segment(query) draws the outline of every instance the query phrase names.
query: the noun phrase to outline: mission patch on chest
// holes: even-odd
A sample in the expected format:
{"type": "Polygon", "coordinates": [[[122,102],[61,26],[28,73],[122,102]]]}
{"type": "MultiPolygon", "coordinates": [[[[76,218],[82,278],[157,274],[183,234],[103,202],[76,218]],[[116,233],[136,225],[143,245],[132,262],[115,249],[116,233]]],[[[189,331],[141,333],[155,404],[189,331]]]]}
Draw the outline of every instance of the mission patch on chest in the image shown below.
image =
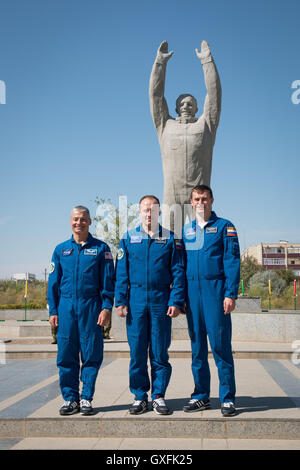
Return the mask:
{"type": "Polygon", "coordinates": [[[96,256],[97,254],[97,248],[93,249],[85,249],[84,251],[84,255],[96,256]]]}
{"type": "Polygon", "coordinates": [[[207,227],[206,229],[206,233],[208,234],[213,233],[217,233],[218,231],[218,227],[216,226],[212,226],[214,227],[207,227]]]}

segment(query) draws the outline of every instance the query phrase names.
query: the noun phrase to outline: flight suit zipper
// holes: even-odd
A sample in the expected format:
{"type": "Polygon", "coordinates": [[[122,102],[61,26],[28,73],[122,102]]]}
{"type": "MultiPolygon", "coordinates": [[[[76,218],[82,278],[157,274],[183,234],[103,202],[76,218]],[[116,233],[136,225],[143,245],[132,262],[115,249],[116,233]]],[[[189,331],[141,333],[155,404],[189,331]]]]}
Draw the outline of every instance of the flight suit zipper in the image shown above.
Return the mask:
{"type": "Polygon", "coordinates": [[[77,243],[76,245],[77,247],[77,257],[76,261],[75,278],[75,311],[77,314],[78,307],[77,309],[78,305],[77,306],[78,302],[77,303],[78,296],[78,280],[79,266],[79,262],[80,248],[77,243]]]}
{"type": "Polygon", "coordinates": [[[199,289],[200,287],[200,248],[200,243],[203,229],[197,224],[196,226],[196,243],[198,244],[197,249],[197,271],[196,269],[198,280],[197,278],[199,289]],[[197,231],[199,234],[199,238],[197,236],[197,231]],[[197,239],[198,238],[198,241],[197,239]]]}
{"type": "Polygon", "coordinates": [[[148,234],[147,247],[146,265],[146,293],[147,299],[146,297],[147,304],[148,306],[149,302],[149,255],[151,240],[151,238],[148,234]]]}

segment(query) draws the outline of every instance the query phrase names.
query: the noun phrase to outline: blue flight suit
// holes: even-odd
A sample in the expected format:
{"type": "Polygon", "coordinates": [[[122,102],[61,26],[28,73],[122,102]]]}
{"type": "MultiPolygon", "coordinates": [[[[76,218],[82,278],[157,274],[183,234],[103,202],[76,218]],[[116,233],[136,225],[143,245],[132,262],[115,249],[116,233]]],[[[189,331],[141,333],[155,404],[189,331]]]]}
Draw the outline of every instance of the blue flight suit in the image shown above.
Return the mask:
{"type": "Polygon", "coordinates": [[[90,233],[84,245],[76,243],[73,237],[57,246],[54,251],[50,267],[47,298],[49,307],[49,315],[58,315],[58,325],[57,342],[58,346],[57,363],[59,370],[60,384],[62,395],[65,401],[79,400],[79,376],[80,370],[79,351],[81,355],[81,380],[83,384],[81,398],[91,401],[93,397],[97,375],[103,359],[103,344],[102,327],[97,324],[98,316],[103,309],[112,309],[114,294],[114,266],[111,251],[107,244],[93,237],[90,233]]]}
{"type": "Polygon", "coordinates": [[[224,314],[223,302],[225,297],[237,298],[240,278],[240,251],[237,233],[233,225],[230,221],[220,218],[213,211],[208,222],[202,230],[195,220],[183,227],[183,239],[186,257],[187,297],[187,307],[186,311],[192,350],[192,369],[195,386],[191,398],[205,401],[209,399],[210,391],[210,373],[208,359],[208,350],[207,335],[209,340],[215,362],[218,369],[219,383],[219,397],[221,402],[234,402],[236,390],[234,372],[234,364],[231,346],[231,314],[224,314]]]}
{"type": "Polygon", "coordinates": [[[184,307],[185,293],[184,248],[181,240],[175,240],[173,232],[168,231],[159,226],[159,231],[151,238],[140,226],[126,233],[120,243],[116,266],[116,278],[115,303],[116,307],[123,305],[128,306],[128,313],[126,318],[127,334],[130,350],[130,366],[129,371],[131,392],[135,395],[135,400],[146,400],[150,385],[147,366],[148,348],[151,367],[151,396],[153,400],[159,395],[164,396],[171,376],[172,367],[169,363],[168,349],[171,342],[171,319],[167,314],[168,306],[184,307]]]}

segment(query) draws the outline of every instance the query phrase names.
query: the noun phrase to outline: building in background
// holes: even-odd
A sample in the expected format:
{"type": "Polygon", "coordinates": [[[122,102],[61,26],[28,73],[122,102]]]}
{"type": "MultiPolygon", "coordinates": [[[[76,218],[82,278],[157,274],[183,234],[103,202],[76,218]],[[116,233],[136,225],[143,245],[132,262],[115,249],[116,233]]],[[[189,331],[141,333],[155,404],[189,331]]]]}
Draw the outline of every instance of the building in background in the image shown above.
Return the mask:
{"type": "Polygon", "coordinates": [[[36,276],[35,274],[27,273],[17,273],[12,276],[12,280],[17,281],[26,281],[26,280],[30,281],[34,281],[36,280],[36,276]]]}
{"type": "Polygon", "coordinates": [[[250,246],[242,252],[241,259],[243,260],[248,257],[252,257],[257,260],[258,263],[267,269],[288,269],[293,271],[296,276],[300,276],[300,243],[292,243],[282,240],[277,243],[261,243],[256,246],[250,246]]]}

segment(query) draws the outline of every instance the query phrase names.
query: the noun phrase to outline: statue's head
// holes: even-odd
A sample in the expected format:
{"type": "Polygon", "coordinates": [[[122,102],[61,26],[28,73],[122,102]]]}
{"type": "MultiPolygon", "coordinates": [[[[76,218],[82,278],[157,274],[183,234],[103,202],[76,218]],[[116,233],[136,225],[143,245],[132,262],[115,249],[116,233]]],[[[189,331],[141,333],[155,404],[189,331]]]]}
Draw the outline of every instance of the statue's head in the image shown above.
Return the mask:
{"type": "Polygon", "coordinates": [[[192,95],[188,94],[182,94],[177,98],[176,103],[176,111],[179,116],[190,118],[188,117],[194,117],[198,110],[197,101],[192,95]]]}

